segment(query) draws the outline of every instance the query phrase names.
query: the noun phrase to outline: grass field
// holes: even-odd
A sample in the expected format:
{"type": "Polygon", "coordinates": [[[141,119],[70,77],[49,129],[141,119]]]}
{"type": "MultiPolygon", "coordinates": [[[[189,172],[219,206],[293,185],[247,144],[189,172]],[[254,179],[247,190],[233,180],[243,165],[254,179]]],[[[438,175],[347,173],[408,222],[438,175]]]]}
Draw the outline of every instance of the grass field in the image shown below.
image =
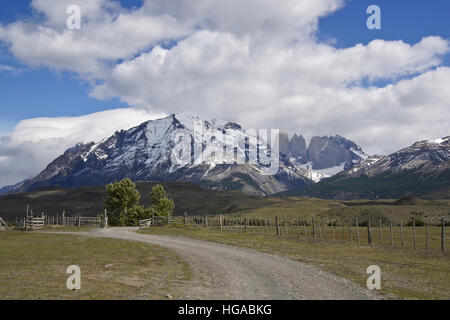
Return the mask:
{"type": "Polygon", "coordinates": [[[321,241],[303,240],[298,237],[281,237],[271,234],[260,234],[253,232],[241,232],[195,227],[174,226],[170,227],[155,227],[141,232],[157,234],[166,234],[183,236],[233,245],[241,246],[275,254],[302,262],[314,265],[327,271],[353,281],[365,287],[367,277],[366,270],[369,265],[377,265],[381,268],[382,276],[382,287],[381,294],[390,299],[450,299],[450,256],[448,252],[442,253],[438,251],[428,252],[417,250],[393,248],[379,248],[375,246],[363,246],[359,247],[354,243],[338,241],[321,241]]]}
{"type": "Polygon", "coordinates": [[[184,287],[191,277],[191,271],[188,265],[171,250],[156,246],[152,246],[136,242],[108,239],[91,238],[72,235],[64,235],[37,233],[26,233],[18,231],[0,233],[0,300],[23,299],[156,299],[168,299],[168,295],[177,298],[185,288],[184,287]],[[66,286],[67,275],[66,268],[71,265],[78,265],[81,269],[81,290],[68,290],[66,286]]]}
{"type": "Polygon", "coordinates": [[[353,220],[357,217],[363,222],[367,221],[369,216],[376,219],[381,218],[387,221],[392,220],[394,224],[398,224],[401,218],[405,223],[412,217],[423,220],[427,218],[435,222],[437,217],[444,216],[450,217],[450,200],[431,200],[411,199],[411,201],[394,200],[390,199],[373,201],[365,200],[343,201],[327,200],[312,198],[291,197],[289,198],[269,198],[270,202],[258,208],[248,210],[244,210],[239,214],[251,217],[302,217],[310,218],[314,215],[317,219],[340,220],[353,220]]]}

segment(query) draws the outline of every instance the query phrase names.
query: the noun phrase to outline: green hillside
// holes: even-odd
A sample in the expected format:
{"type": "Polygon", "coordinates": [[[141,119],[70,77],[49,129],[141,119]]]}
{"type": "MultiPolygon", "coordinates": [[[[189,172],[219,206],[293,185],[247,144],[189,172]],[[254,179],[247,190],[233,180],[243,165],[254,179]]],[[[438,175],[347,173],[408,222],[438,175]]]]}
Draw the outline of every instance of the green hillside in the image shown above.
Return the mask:
{"type": "Polygon", "coordinates": [[[328,199],[337,199],[341,200],[356,199],[395,199],[407,196],[415,196],[426,199],[450,199],[450,170],[447,170],[437,176],[422,176],[416,173],[410,172],[404,172],[396,175],[388,174],[379,175],[372,177],[362,176],[355,178],[344,178],[337,176],[326,179],[314,185],[304,188],[299,188],[287,191],[276,195],[277,196],[307,196],[328,199]]]}
{"type": "MultiPolygon", "coordinates": [[[[78,212],[91,215],[100,213],[103,209],[103,200],[106,196],[105,186],[96,186],[92,187],[82,187],[74,189],[68,189],[57,187],[43,187],[27,193],[0,196],[0,212],[3,218],[13,219],[17,216],[24,217],[26,205],[30,205],[35,214],[45,213],[51,215],[65,211],[69,213],[78,212]]],[[[136,182],[137,188],[141,194],[141,203],[147,207],[150,203],[150,191],[155,184],[163,184],[170,198],[174,199],[176,206],[173,215],[182,215],[186,212],[190,214],[237,213],[243,210],[251,210],[265,205],[271,200],[264,198],[246,195],[237,191],[217,191],[204,189],[192,183],[176,182],[136,182]]]]}

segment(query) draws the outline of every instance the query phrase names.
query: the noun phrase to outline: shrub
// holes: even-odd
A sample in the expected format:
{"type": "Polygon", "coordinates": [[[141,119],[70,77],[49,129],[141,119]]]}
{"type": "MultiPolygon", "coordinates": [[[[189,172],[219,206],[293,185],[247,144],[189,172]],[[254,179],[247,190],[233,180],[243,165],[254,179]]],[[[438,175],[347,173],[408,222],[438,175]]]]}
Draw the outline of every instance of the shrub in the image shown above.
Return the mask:
{"type": "Polygon", "coordinates": [[[158,184],[153,187],[151,193],[150,192],[151,198],[152,203],[149,209],[155,216],[160,216],[167,217],[172,215],[173,210],[175,206],[174,202],[168,198],[165,190],[163,186],[158,184]]]}
{"type": "Polygon", "coordinates": [[[106,186],[106,190],[108,195],[104,202],[105,207],[108,211],[109,224],[117,226],[136,225],[139,220],[139,216],[143,215],[145,209],[139,206],[140,194],[135,185],[130,179],[126,178],[118,182],[117,181],[106,186]]]}

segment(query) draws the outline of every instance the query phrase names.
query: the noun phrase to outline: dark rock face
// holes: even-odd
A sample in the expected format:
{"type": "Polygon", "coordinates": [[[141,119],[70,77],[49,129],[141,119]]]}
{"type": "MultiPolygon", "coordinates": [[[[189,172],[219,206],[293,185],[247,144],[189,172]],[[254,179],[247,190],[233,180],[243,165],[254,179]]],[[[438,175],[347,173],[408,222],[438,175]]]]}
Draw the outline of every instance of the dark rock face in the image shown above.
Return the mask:
{"type": "Polygon", "coordinates": [[[308,150],[308,162],[311,162],[313,170],[318,170],[338,166],[345,162],[344,168],[351,168],[355,163],[359,163],[362,159],[359,154],[363,154],[361,148],[351,141],[338,135],[334,137],[312,137],[308,150]]]}
{"type": "Polygon", "coordinates": [[[307,163],[308,159],[308,152],[306,144],[306,142],[303,136],[301,135],[294,134],[294,135],[291,139],[289,145],[289,150],[291,155],[299,160],[299,163],[307,163]]]}
{"type": "Polygon", "coordinates": [[[288,155],[290,151],[290,144],[288,134],[283,132],[280,132],[279,137],[279,152],[283,154],[288,155]]]}
{"type": "Polygon", "coordinates": [[[340,136],[326,136],[322,137],[316,136],[312,138],[308,147],[303,136],[295,134],[289,140],[286,134],[280,134],[280,152],[290,157],[295,159],[295,162],[301,165],[309,163],[309,167],[313,170],[318,170],[341,166],[345,169],[349,168],[365,159],[367,156],[358,145],[351,141],[340,136]]]}

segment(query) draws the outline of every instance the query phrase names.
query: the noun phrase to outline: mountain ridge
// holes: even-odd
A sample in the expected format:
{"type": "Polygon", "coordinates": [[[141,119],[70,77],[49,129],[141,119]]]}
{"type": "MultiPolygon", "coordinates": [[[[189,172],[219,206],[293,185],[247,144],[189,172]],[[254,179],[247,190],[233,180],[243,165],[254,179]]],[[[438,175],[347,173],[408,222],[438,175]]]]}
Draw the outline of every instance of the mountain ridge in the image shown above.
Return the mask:
{"type": "MultiPolygon", "coordinates": [[[[71,188],[83,186],[104,184],[127,177],[134,180],[159,181],[180,181],[191,182],[216,190],[241,190],[249,194],[260,195],[269,195],[297,187],[311,185],[325,176],[302,165],[306,161],[304,149],[306,144],[302,136],[294,135],[288,142],[288,150],[283,150],[283,133],[279,133],[280,139],[279,146],[267,140],[257,140],[236,123],[224,120],[204,120],[188,114],[173,114],[164,118],[146,121],[131,129],[118,131],[113,135],[99,142],[81,143],[67,150],[53,161],[40,173],[17,187],[9,189],[8,193],[25,192],[39,187],[52,185],[71,188]],[[272,153],[277,148],[281,150],[279,158],[269,158],[272,153]],[[275,162],[278,169],[274,174],[266,174],[275,162]],[[196,127],[197,123],[201,125],[200,134],[196,127]],[[228,137],[234,141],[229,145],[228,137]]],[[[324,168],[324,164],[334,165],[343,161],[341,165],[351,166],[363,160],[361,148],[351,141],[339,136],[333,137],[321,137],[322,148],[316,153],[312,163],[323,161],[315,167],[324,168]],[[327,160],[321,159],[328,156],[327,160]]]]}
{"type": "Polygon", "coordinates": [[[375,199],[384,198],[399,198],[405,196],[418,196],[426,198],[450,198],[450,136],[438,139],[418,141],[410,146],[386,156],[372,156],[349,169],[339,173],[332,177],[323,180],[315,185],[304,188],[298,188],[281,193],[279,195],[289,196],[300,195],[331,199],[347,200],[361,198],[375,199]]]}

